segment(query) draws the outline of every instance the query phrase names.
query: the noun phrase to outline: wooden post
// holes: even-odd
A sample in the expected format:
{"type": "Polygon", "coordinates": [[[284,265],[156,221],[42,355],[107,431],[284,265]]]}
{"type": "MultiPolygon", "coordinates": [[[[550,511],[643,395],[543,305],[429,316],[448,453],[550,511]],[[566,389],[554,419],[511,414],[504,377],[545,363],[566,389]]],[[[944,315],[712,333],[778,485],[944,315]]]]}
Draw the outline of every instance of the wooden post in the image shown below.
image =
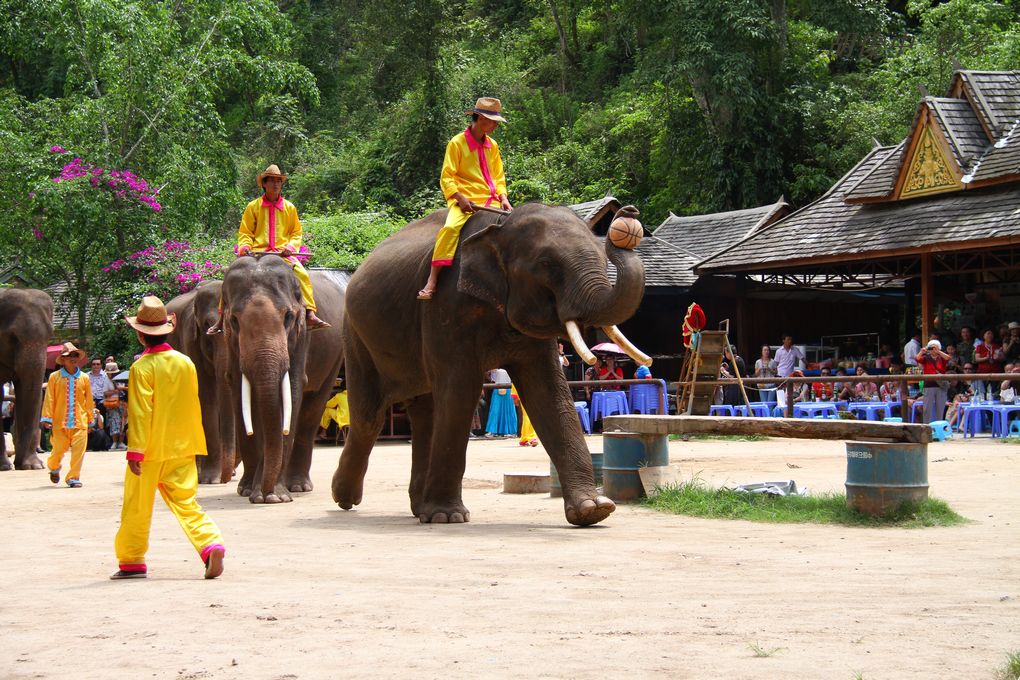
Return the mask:
{"type": "Polygon", "coordinates": [[[932,327],[934,308],[934,300],[933,281],[931,267],[931,253],[926,252],[921,254],[921,319],[922,347],[927,343],[932,327]]]}
{"type": "Polygon", "coordinates": [[[787,404],[785,414],[785,418],[793,418],[794,382],[786,381],[785,387],[787,398],[787,404]]]}

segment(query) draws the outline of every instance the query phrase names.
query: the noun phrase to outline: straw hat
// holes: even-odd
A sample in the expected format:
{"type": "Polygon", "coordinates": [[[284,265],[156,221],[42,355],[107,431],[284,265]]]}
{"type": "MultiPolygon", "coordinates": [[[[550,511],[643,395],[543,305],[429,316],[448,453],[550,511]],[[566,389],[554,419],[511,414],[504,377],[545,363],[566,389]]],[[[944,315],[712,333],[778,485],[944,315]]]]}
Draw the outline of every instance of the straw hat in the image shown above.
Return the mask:
{"type": "Polygon", "coordinates": [[[271,164],[261,173],[257,175],[256,181],[259,188],[263,189],[263,182],[266,177],[279,177],[283,181],[287,181],[287,175],[282,173],[276,164],[271,164]]]}
{"type": "Polygon", "coordinates": [[[115,374],[120,372],[119,365],[114,361],[106,362],[104,370],[107,374],[115,374]]]}
{"type": "Polygon", "coordinates": [[[474,108],[465,112],[466,115],[475,114],[483,116],[491,120],[503,123],[508,122],[501,114],[501,101],[497,98],[485,97],[481,97],[476,100],[474,108]]]}
{"type": "Polygon", "coordinates": [[[62,350],[59,355],[62,358],[69,358],[67,357],[80,358],[82,355],[82,351],[69,341],[62,344],[62,350]]]}
{"type": "Polygon", "coordinates": [[[145,296],[139,308],[136,316],[126,317],[127,324],[137,331],[149,335],[166,335],[174,331],[176,318],[175,314],[168,315],[164,303],[156,296],[145,296]]]}
{"type": "Polygon", "coordinates": [[[1016,329],[1020,329],[1020,322],[1013,321],[1008,324],[1008,329],[1011,330],[1016,329]]]}

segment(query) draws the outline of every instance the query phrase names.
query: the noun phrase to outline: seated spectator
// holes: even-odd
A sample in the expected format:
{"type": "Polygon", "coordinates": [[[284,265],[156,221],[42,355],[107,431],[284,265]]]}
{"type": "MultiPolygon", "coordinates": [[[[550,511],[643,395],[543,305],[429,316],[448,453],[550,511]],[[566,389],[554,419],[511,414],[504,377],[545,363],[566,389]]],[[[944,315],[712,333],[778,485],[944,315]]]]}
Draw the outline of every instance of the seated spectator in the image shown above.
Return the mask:
{"type": "MultiPolygon", "coordinates": [[[[811,391],[816,401],[833,401],[835,392],[834,382],[815,382],[811,384],[811,391]]],[[[822,377],[826,377],[830,376],[830,368],[824,367],[819,370],[822,377]]]]}
{"type": "MultiPolygon", "coordinates": [[[[950,424],[951,427],[955,427],[959,418],[959,404],[969,402],[974,395],[973,389],[968,381],[960,379],[965,376],[959,370],[953,369],[947,369],[947,375],[952,375],[955,379],[949,380],[949,388],[947,394],[947,402],[946,419],[950,424]]],[[[964,367],[964,371],[974,372],[971,363],[964,367]]]]}
{"type": "Polygon", "coordinates": [[[960,340],[956,345],[956,353],[959,358],[961,365],[970,362],[974,362],[974,352],[976,344],[974,334],[974,329],[969,326],[963,326],[960,330],[960,340]]]}
{"type": "MultiPolygon", "coordinates": [[[[978,373],[998,373],[1002,371],[1002,363],[1003,354],[1001,346],[996,342],[995,333],[992,329],[987,329],[983,334],[982,343],[975,348],[976,369],[978,373]]],[[[989,387],[982,382],[975,386],[979,398],[984,398],[982,392],[989,387]]],[[[992,386],[993,395],[998,392],[998,383],[992,386]]]]}
{"type": "MultiPolygon", "coordinates": [[[[793,385],[793,403],[809,402],[811,398],[810,384],[806,383],[798,383],[793,385]]],[[[777,392],[777,405],[784,410],[787,406],[787,396],[785,385],[781,385],[777,392]]],[[[803,373],[799,368],[790,373],[790,377],[804,377],[803,373]]]]}
{"type": "Polygon", "coordinates": [[[93,420],[90,422],[87,437],[87,451],[106,451],[110,449],[111,443],[110,437],[104,429],[105,421],[103,416],[98,408],[93,408],[93,420]]]}
{"type": "Polygon", "coordinates": [[[1020,360],[1020,322],[1013,321],[1008,324],[1007,328],[1009,335],[1004,338],[1002,346],[1004,356],[1003,361],[1009,363],[1017,364],[1020,360]]]}
{"type": "Polygon", "coordinates": [[[962,364],[958,354],[956,344],[945,344],[945,352],[949,358],[946,363],[947,365],[947,369],[954,368],[958,372],[962,370],[962,364]]]}
{"type": "MultiPolygon", "coordinates": [[[[853,383],[850,382],[837,381],[833,383],[835,395],[835,399],[839,401],[850,401],[854,396],[853,383]]],[[[846,377],[847,373],[845,368],[839,367],[836,371],[836,376],[846,377]]]]}
{"type": "MultiPolygon", "coordinates": [[[[878,401],[879,397],[878,385],[873,382],[862,381],[856,383],[853,388],[855,401],[878,401]]],[[[864,366],[856,366],[856,376],[866,376],[867,374],[864,366]]]]}
{"type": "MultiPolygon", "coordinates": [[[[602,358],[597,356],[596,359],[596,363],[590,366],[585,370],[584,377],[584,381],[595,381],[599,380],[599,375],[605,366],[602,358]]],[[[586,399],[590,401],[592,391],[597,391],[603,389],[601,386],[590,386],[585,386],[586,399]]]]}
{"type": "Polygon", "coordinates": [[[1020,363],[1016,364],[1011,363],[1004,366],[1003,373],[1017,374],[1017,379],[1013,379],[1002,381],[1000,385],[1000,400],[1005,404],[1011,404],[1020,402],[1020,363]]]}
{"type": "MultiPolygon", "coordinates": [[[[622,380],[624,377],[622,369],[616,365],[615,357],[607,354],[603,368],[598,372],[598,380],[605,381],[622,380]]],[[[613,391],[620,389],[620,385],[614,382],[610,382],[602,389],[613,391]]]]}

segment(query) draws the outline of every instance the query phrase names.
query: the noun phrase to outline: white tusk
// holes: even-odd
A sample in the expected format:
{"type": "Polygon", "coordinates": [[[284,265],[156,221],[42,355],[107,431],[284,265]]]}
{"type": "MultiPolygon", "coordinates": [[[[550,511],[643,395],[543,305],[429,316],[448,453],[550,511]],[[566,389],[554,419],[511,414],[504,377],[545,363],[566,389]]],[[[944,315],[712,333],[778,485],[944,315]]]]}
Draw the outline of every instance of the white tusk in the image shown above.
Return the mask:
{"type": "Polygon", "coordinates": [[[589,365],[594,365],[597,360],[584,341],[576,322],[571,320],[566,322],[565,325],[570,343],[584,362],[589,365]]]}
{"type": "Polygon", "coordinates": [[[647,367],[652,364],[652,359],[634,346],[623,334],[616,326],[607,326],[602,328],[612,341],[622,349],[633,359],[639,364],[647,367]]]}
{"type": "Polygon", "coordinates": [[[292,404],[291,385],[288,371],[284,375],[281,382],[281,396],[283,408],[283,427],[282,434],[285,436],[289,434],[292,414],[292,404]]]}
{"type": "Polygon", "coordinates": [[[252,437],[253,433],[251,407],[251,385],[246,375],[242,374],[241,393],[241,404],[243,424],[247,435],[252,437]]]}

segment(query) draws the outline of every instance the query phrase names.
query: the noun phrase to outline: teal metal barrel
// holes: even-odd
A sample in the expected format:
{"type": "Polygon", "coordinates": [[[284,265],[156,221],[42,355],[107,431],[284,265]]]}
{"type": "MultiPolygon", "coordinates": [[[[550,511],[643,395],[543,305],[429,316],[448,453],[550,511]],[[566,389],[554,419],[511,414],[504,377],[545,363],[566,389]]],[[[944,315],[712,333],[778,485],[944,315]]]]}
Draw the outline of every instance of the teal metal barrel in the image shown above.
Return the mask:
{"type": "Polygon", "coordinates": [[[639,473],[639,468],[646,467],[665,466],[669,464],[668,439],[666,435],[651,435],[622,432],[603,433],[604,450],[603,487],[605,495],[617,502],[636,501],[645,496],[639,473]]]}
{"type": "Polygon", "coordinates": [[[906,502],[919,502],[928,499],[927,444],[911,443],[888,443],[852,441],[846,443],[847,461],[846,487],[848,507],[866,514],[880,516],[893,511],[906,502]]]}
{"type": "MultiPolygon", "coordinates": [[[[597,452],[591,453],[593,472],[593,479],[595,486],[601,486],[603,483],[603,453],[597,452]]],[[[555,466],[550,460],[550,497],[562,497],[562,489],[557,471],[555,466]]]]}

